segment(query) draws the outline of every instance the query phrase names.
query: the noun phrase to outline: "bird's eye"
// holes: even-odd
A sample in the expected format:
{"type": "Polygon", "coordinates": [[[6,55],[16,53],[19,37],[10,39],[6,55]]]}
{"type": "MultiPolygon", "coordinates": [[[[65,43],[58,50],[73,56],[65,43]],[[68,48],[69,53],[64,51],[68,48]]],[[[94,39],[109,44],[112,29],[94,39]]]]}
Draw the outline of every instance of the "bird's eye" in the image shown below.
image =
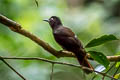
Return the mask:
{"type": "Polygon", "coordinates": [[[52,18],[49,20],[54,21],[54,19],[52,18]]]}

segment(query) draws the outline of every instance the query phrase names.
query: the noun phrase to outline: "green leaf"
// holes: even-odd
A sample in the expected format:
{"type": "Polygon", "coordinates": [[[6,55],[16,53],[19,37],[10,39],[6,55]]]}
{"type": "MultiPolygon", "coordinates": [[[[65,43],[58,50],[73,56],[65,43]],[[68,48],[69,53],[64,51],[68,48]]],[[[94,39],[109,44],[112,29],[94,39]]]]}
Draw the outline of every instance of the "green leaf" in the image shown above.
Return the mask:
{"type": "Polygon", "coordinates": [[[115,79],[119,79],[120,77],[120,73],[116,74],[114,77],[115,79]]]}
{"type": "Polygon", "coordinates": [[[115,40],[119,40],[113,35],[104,35],[100,37],[101,38],[94,39],[88,43],[85,47],[87,48],[97,46],[109,41],[115,40]]]}
{"type": "Polygon", "coordinates": [[[120,66],[120,62],[117,62],[115,68],[116,66],[116,68],[120,66]]]}
{"type": "Polygon", "coordinates": [[[103,53],[94,51],[87,51],[89,52],[91,57],[95,60],[101,64],[105,67],[107,68],[108,67],[110,62],[109,61],[103,53]]]}

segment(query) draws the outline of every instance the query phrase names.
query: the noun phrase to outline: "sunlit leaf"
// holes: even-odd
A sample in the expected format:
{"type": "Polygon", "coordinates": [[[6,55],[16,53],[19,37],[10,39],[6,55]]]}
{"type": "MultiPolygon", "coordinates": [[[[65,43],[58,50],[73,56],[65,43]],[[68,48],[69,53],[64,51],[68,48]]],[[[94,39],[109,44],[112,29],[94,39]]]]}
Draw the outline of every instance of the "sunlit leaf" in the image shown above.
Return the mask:
{"type": "Polygon", "coordinates": [[[120,62],[117,62],[116,65],[116,67],[119,67],[120,66],[120,62]]]}
{"type": "Polygon", "coordinates": [[[120,77],[120,73],[116,74],[114,77],[115,79],[119,79],[120,77]]]}
{"type": "Polygon", "coordinates": [[[107,68],[108,67],[110,62],[108,60],[104,54],[100,52],[93,51],[89,51],[91,57],[98,62],[103,65],[107,68]]]}
{"type": "Polygon", "coordinates": [[[86,47],[87,48],[97,46],[109,41],[115,40],[119,40],[113,35],[106,35],[102,36],[100,38],[94,39],[87,44],[86,47]]]}

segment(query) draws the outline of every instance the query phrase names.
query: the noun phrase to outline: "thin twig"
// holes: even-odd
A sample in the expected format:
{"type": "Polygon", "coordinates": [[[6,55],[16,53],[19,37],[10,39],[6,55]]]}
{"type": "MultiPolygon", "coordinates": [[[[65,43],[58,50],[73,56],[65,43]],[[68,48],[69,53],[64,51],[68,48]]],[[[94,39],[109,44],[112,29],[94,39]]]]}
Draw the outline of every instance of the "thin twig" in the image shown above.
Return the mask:
{"type": "Polygon", "coordinates": [[[105,76],[115,80],[118,80],[113,77],[101,72],[93,70],[95,71],[93,72],[95,72],[102,75],[103,76],[105,76]]]}
{"type": "Polygon", "coordinates": [[[2,63],[4,63],[12,70],[20,77],[24,80],[27,80],[18,72],[9,64],[3,59],[0,60],[4,62],[2,63]]]}
{"type": "Polygon", "coordinates": [[[93,70],[87,67],[86,67],[79,65],[72,64],[63,62],[59,62],[46,59],[42,58],[32,57],[33,58],[21,57],[17,58],[19,57],[0,57],[2,59],[10,59],[23,60],[40,60],[46,62],[48,62],[54,64],[60,64],[69,66],[81,68],[87,70],[91,71],[92,73],[92,71],[97,73],[103,76],[109,77],[109,78],[113,79],[118,80],[116,79],[115,78],[108,75],[104,73],[93,70]]]}
{"type": "MultiPolygon", "coordinates": [[[[106,74],[113,68],[116,63],[116,62],[108,69],[109,70],[104,73],[106,74]]],[[[105,76],[103,76],[102,80],[104,80],[105,76]]]]}
{"type": "Polygon", "coordinates": [[[37,0],[35,0],[35,2],[38,8],[39,5],[37,0]]]}
{"type": "MultiPolygon", "coordinates": [[[[39,38],[31,33],[23,29],[21,25],[14,21],[0,14],[0,23],[6,25],[6,27],[10,28],[12,31],[20,34],[24,36],[25,36],[33,41],[39,45],[47,51],[49,52],[58,58],[61,57],[75,57],[75,56],[72,52],[66,51],[61,51],[63,52],[59,51],[58,51],[51,47],[50,45],[39,38]]],[[[107,59],[112,62],[113,61],[120,61],[120,56],[107,56],[107,59]]],[[[90,58],[91,59],[89,55],[88,58],[90,58]]]]}
{"type": "Polygon", "coordinates": [[[96,77],[96,75],[94,75],[91,80],[94,80],[96,77]]]}
{"type": "MultiPolygon", "coordinates": [[[[119,66],[115,72],[113,76],[114,77],[118,71],[120,67],[120,64],[119,66]]],[[[110,79],[113,80],[115,79],[110,79]]]]}
{"type": "MultiPolygon", "coordinates": [[[[36,36],[29,32],[23,29],[22,28],[20,24],[16,23],[16,22],[11,20],[4,16],[0,14],[0,23],[1,23],[5,25],[13,31],[18,33],[22,35],[27,37],[42,47],[47,51],[54,55],[55,56],[59,58],[60,57],[75,57],[75,55],[71,52],[67,52],[69,51],[65,52],[57,51],[53,48],[47,43],[46,43],[40,39],[36,36]]],[[[56,62],[43,59],[37,58],[13,58],[16,59],[31,60],[40,60],[52,63],[59,64],[67,65],[77,67],[86,69],[92,71],[96,72],[104,76],[104,75],[110,78],[113,78],[114,80],[114,78],[110,76],[100,72],[98,72],[94,70],[92,70],[86,67],[82,67],[80,66],[67,63],[56,62]]],[[[108,56],[107,58],[111,61],[120,61],[120,56],[108,56]]],[[[9,59],[11,58],[7,58],[5,59],[9,59]]]]}
{"type": "Polygon", "coordinates": [[[54,79],[53,78],[53,73],[54,67],[54,63],[52,63],[52,69],[50,77],[50,80],[54,79]]]}

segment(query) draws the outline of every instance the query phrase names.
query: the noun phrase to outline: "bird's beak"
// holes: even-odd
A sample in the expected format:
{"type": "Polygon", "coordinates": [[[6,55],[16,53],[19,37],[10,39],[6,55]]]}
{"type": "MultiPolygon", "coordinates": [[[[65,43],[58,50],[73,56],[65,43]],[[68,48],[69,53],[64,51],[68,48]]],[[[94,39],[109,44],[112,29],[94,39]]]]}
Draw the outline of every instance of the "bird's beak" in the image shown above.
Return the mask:
{"type": "Polygon", "coordinates": [[[50,21],[47,19],[42,20],[48,22],[50,21]]]}

